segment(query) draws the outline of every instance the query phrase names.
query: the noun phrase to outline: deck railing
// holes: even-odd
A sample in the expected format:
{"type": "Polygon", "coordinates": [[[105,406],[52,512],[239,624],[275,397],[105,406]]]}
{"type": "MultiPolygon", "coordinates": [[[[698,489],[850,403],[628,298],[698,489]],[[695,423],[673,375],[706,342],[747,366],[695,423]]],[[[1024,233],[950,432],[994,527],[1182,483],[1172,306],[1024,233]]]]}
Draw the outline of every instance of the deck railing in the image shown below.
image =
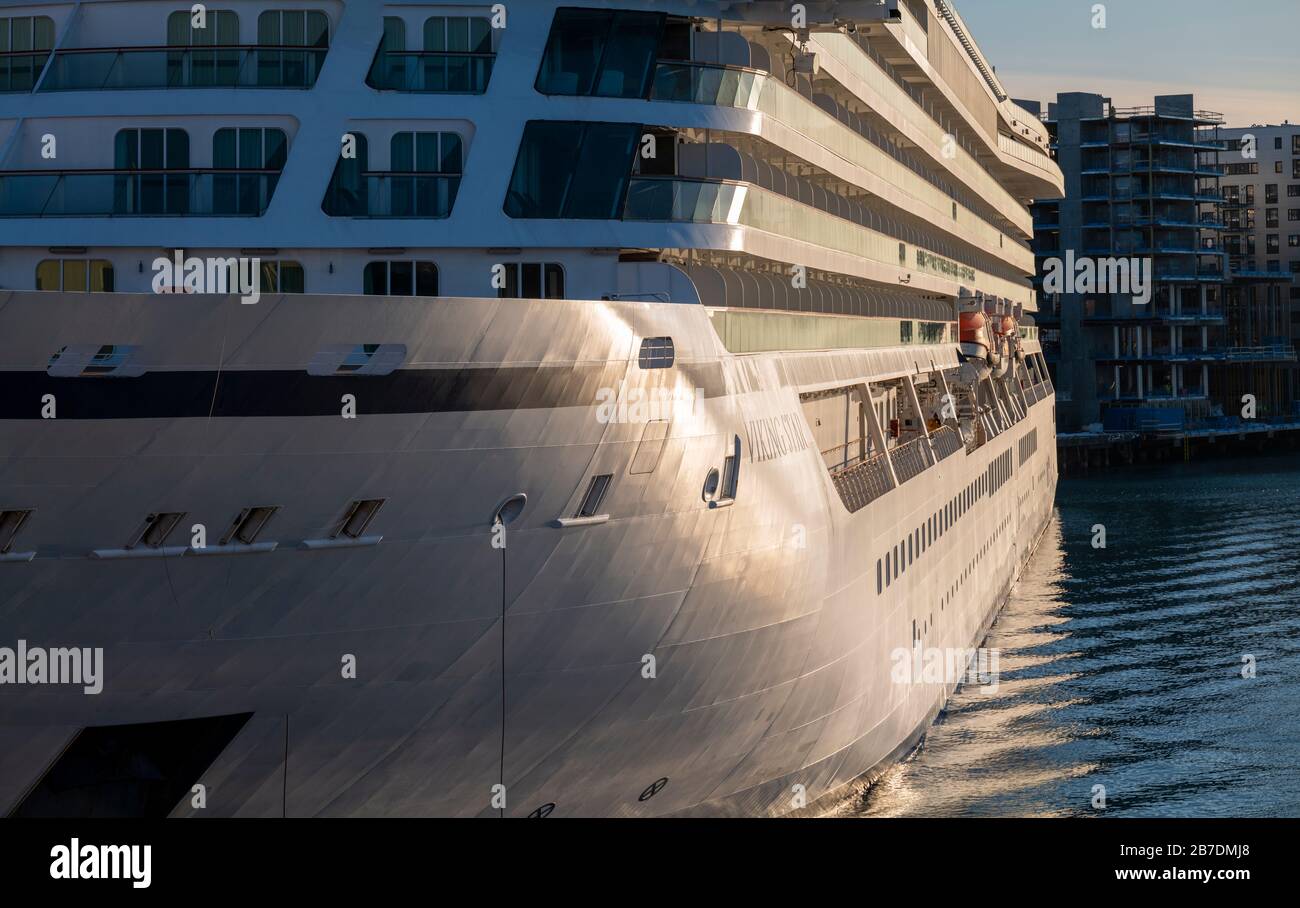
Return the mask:
{"type": "Polygon", "coordinates": [[[884,452],[879,454],[855,466],[833,473],[832,480],[847,510],[851,513],[860,510],[889,491],[892,487],[888,461],[884,452]]]}
{"type": "Polygon", "coordinates": [[[965,447],[964,443],[960,435],[951,426],[943,426],[931,433],[930,438],[938,458],[942,461],[965,447]]]}

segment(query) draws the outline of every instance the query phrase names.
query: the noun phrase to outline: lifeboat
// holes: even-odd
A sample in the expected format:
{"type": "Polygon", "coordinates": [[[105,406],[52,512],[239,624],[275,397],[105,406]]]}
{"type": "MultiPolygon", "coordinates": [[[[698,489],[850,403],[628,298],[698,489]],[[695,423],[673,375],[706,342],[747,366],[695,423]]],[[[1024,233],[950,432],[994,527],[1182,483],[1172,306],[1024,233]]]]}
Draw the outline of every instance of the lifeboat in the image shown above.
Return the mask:
{"type": "Polygon", "coordinates": [[[959,338],[961,352],[967,356],[984,360],[992,363],[991,353],[993,347],[986,319],[981,311],[960,312],[959,321],[959,338]]]}

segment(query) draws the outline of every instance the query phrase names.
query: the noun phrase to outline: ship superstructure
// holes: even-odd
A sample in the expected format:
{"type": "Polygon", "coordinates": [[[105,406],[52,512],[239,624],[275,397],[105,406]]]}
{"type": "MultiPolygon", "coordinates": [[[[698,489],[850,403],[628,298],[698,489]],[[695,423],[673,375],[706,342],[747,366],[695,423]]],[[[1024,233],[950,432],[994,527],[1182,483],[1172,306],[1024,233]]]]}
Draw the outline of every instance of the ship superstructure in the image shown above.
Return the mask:
{"type": "Polygon", "coordinates": [[[0,684],[0,809],[16,815],[643,815],[800,812],[886,767],[921,736],[957,682],[894,678],[897,653],[976,647],[1047,523],[1056,484],[1053,393],[1035,333],[1028,200],[1062,193],[1042,125],[1008,98],[950,1],[808,2],[799,18],[778,2],[228,3],[207,7],[141,0],[0,4],[0,307],[0,645],[103,650],[103,688],[0,684]]]}

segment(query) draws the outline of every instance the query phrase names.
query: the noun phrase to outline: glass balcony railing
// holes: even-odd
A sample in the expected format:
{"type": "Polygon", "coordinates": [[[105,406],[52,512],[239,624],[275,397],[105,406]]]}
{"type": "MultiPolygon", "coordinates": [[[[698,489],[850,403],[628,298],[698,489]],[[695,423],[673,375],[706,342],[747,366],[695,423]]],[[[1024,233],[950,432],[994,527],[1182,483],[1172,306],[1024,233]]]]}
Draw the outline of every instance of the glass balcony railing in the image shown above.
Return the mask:
{"type": "Polygon", "coordinates": [[[169,47],[98,48],[65,50],[56,53],[40,91],[230,87],[277,88],[310,88],[314,85],[329,49],[294,46],[216,46],[202,47],[169,47]]]}
{"type": "Polygon", "coordinates": [[[17,52],[0,52],[0,93],[21,92],[30,92],[38,79],[52,51],[44,50],[17,52]]]}
{"type": "Polygon", "coordinates": [[[765,74],[754,70],[693,62],[663,61],[656,65],[651,94],[651,100],[687,102],[750,109],[756,109],[765,74]]]}
{"type": "Polygon", "coordinates": [[[780,237],[792,238],[893,268],[919,272],[933,277],[979,284],[986,292],[1024,303],[1029,301],[1029,289],[1019,282],[983,272],[934,252],[920,244],[904,241],[879,230],[748,183],[673,177],[639,176],[630,180],[622,218],[627,221],[662,221],[744,226],[780,237]]]}
{"type": "Polygon", "coordinates": [[[322,208],[329,216],[367,218],[448,218],[453,210],[461,180],[460,174],[372,173],[363,174],[360,185],[355,187],[331,184],[322,208]]]}
{"type": "Polygon", "coordinates": [[[437,51],[380,51],[365,81],[373,88],[390,91],[460,94],[482,94],[487,90],[493,71],[496,55],[492,53],[437,51]]]}
{"type": "Polygon", "coordinates": [[[12,171],[0,173],[0,217],[108,216],[261,216],[269,203],[280,175],[279,171],[12,171]]]}

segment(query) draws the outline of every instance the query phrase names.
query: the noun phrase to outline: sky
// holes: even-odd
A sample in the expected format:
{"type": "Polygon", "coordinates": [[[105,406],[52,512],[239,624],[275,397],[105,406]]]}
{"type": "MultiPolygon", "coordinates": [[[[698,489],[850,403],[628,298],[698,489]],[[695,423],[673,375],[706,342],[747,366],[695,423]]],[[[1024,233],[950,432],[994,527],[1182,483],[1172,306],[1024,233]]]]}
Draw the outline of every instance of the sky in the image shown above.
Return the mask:
{"type": "Polygon", "coordinates": [[[1012,98],[1043,101],[1054,100],[1058,92],[1083,91],[1109,96],[1117,107],[1148,106],[1157,94],[1194,94],[1196,109],[1222,112],[1229,127],[1300,122],[1300,0],[1113,0],[1100,4],[1095,0],[959,0],[954,4],[1012,98]],[[1105,28],[1093,28],[1095,5],[1105,6],[1105,28]]]}

